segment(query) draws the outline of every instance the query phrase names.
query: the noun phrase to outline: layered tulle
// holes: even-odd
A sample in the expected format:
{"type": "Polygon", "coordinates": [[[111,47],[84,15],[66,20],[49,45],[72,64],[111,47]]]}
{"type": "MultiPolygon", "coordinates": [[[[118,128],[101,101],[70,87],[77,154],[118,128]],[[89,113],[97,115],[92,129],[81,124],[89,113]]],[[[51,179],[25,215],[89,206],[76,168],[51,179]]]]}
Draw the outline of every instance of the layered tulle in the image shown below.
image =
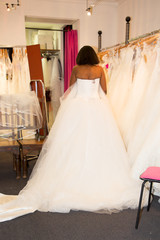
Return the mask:
{"type": "Polygon", "coordinates": [[[121,210],[127,208],[136,208],[138,203],[140,188],[140,181],[131,179],[127,153],[114,119],[106,96],[103,92],[99,83],[99,79],[91,80],[78,79],[76,83],[70,88],[69,88],[61,99],[61,105],[54,124],[44,145],[38,160],[27,184],[17,197],[9,203],[5,203],[5,199],[9,196],[1,195],[4,204],[0,205],[0,221],[8,220],[36,210],[56,212],[68,212],[72,210],[101,211],[109,213],[121,210]]]}
{"type": "MultiPolygon", "coordinates": [[[[117,56],[113,56],[110,76],[110,80],[108,85],[109,93],[109,99],[124,142],[128,153],[129,161],[131,168],[131,174],[133,178],[138,179],[141,173],[149,166],[160,166],[160,152],[159,148],[160,136],[160,83],[160,43],[158,39],[156,45],[146,45],[145,43],[141,49],[138,45],[134,46],[134,54],[132,54],[133,46],[129,46],[121,50],[117,59],[117,56]],[[128,62],[128,67],[123,60],[129,57],[128,62]],[[119,66],[117,68],[117,61],[119,66]],[[124,104],[122,105],[122,100],[124,104]]],[[[160,188],[155,190],[155,186],[153,186],[154,191],[152,191],[160,196],[160,188]]],[[[105,64],[107,64],[107,58],[104,57],[105,64]]]]}

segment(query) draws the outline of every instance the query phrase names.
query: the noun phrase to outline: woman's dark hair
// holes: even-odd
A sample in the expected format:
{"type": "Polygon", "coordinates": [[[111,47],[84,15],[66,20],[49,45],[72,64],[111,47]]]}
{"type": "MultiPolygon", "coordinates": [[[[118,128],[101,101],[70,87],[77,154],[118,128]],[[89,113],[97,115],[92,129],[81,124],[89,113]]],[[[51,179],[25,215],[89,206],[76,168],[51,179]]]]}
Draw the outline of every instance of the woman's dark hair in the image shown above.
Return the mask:
{"type": "Polygon", "coordinates": [[[91,46],[85,46],[81,48],[77,56],[76,61],[77,65],[94,65],[99,63],[99,60],[97,56],[95,51],[94,50],[91,46]]]}

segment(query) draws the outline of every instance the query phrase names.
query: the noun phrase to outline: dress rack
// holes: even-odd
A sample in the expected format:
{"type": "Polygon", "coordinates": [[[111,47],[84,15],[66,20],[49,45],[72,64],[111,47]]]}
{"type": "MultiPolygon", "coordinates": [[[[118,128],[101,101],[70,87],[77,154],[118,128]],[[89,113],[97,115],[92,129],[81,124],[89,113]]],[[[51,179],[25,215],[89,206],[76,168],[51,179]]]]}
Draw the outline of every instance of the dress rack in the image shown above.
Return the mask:
{"type": "Polygon", "coordinates": [[[158,30],[156,30],[146,34],[140,36],[132,39],[127,41],[129,42],[126,44],[127,43],[122,43],[118,44],[102,49],[101,52],[98,53],[98,55],[100,58],[100,59],[105,55],[109,54],[110,52],[114,51],[116,52],[125,47],[136,45],[143,47],[143,44],[144,42],[148,44],[156,44],[158,39],[160,38],[160,29],[158,30]]]}
{"type": "MultiPolygon", "coordinates": [[[[126,31],[125,40],[125,44],[128,44],[129,40],[130,32],[130,23],[131,17],[128,16],[125,18],[126,22],[126,31]]],[[[104,49],[101,49],[102,36],[102,32],[100,29],[98,32],[98,52],[100,52],[104,49]]]]}
{"type": "Polygon", "coordinates": [[[60,50],[58,49],[43,49],[39,50],[41,51],[41,55],[44,59],[45,58],[49,59],[56,56],[59,56],[60,50]]]}

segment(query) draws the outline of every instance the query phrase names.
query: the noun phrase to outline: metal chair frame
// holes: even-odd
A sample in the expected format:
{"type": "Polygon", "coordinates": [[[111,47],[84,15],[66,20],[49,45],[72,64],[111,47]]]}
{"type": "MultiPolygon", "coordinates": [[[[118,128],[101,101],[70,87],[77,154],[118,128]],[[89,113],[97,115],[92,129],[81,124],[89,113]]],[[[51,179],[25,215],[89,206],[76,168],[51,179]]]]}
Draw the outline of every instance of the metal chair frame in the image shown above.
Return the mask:
{"type": "Polygon", "coordinates": [[[143,181],[141,188],[139,203],[138,208],[136,220],[135,228],[138,229],[140,219],[141,211],[142,210],[141,207],[143,195],[145,185],[148,181],[150,183],[149,194],[148,198],[148,202],[147,211],[151,210],[150,209],[151,201],[152,189],[154,181],[155,182],[160,183],[160,180],[158,180],[147,178],[141,178],[140,176],[141,181],[142,179],[143,181]]]}
{"type": "Polygon", "coordinates": [[[41,150],[45,138],[48,134],[48,129],[47,112],[46,101],[44,85],[42,81],[40,80],[33,80],[30,82],[31,86],[31,90],[33,90],[35,91],[40,103],[41,107],[42,115],[43,119],[42,128],[42,134],[40,133],[41,131],[41,129],[37,129],[36,131],[37,133],[35,137],[35,139],[31,139],[27,140],[23,139],[19,141],[21,150],[21,156],[22,174],[23,178],[27,178],[28,161],[30,160],[34,160],[38,158],[40,150],[41,150]],[[39,84],[40,84],[42,92],[42,96],[40,98],[38,88],[39,84]],[[29,154],[34,151],[37,150],[38,152],[37,156],[33,154],[29,155],[29,154]]]}

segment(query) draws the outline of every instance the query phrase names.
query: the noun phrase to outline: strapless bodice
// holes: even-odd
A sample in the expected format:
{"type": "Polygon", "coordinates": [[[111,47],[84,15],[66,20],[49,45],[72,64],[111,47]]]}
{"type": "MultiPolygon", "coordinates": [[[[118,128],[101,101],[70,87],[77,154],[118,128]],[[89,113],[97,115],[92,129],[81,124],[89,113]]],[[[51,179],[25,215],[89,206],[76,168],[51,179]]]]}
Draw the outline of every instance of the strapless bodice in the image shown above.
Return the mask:
{"type": "Polygon", "coordinates": [[[95,98],[99,97],[99,84],[100,80],[101,79],[97,78],[93,80],[83,79],[77,79],[77,94],[75,95],[82,97],[88,97],[95,98]]]}

